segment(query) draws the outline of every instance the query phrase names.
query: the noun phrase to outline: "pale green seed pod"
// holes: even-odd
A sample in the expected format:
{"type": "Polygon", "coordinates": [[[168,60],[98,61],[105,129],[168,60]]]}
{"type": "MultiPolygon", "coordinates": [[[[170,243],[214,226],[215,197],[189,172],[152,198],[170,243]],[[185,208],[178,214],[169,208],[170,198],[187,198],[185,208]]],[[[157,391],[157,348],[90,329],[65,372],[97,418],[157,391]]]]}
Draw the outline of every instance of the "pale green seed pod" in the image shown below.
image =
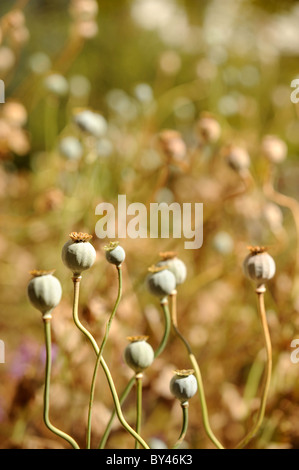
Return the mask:
{"type": "Polygon", "coordinates": [[[274,276],[276,271],[276,267],[274,259],[267,253],[265,247],[250,247],[250,253],[245,259],[243,265],[244,272],[247,278],[252,280],[259,286],[264,284],[268,281],[274,276]]]}
{"type": "Polygon", "coordinates": [[[126,253],[125,255],[125,250],[120,246],[119,246],[118,242],[110,242],[110,244],[104,247],[104,248],[106,252],[106,258],[108,262],[117,266],[121,265],[125,259],[126,253]]]}
{"type": "Polygon", "coordinates": [[[127,338],[130,342],[126,348],[125,347],[124,357],[126,364],[137,373],[139,373],[150,366],[154,359],[154,352],[151,346],[147,341],[148,337],[146,336],[133,336],[127,338]]]}
{"type": "Polygon", "coordinates": [[[176,285],[180,285],[181,284],[186,280],[187,274],[187,269],[185,264],[182,260],[177,257],[176,253],[172,252],[163,252],[165,253],[160,253],[160,257],[163,259],[157,263],[158,268],[159,267],[163,266],[165,267],[174,274],[176,281],[176,285]]]}
{"type": "Polygon", "coordinates": [[[173,395],[181,402],[187,401],[194,396],[197,391],[197,382],[196,378],[193,374],[195,370],[189,369],[191,370],[179,370],[175,371],[175,375],[170,382],[170,390],[173,395]]]}
{"type": "Polygon", "coordinates": [[[150,292],[154,295],[162,299],[171,294],[175,290],[176,286],[176,279],[174,275],[170,270],[163,266],[158,267],[157,265],[153,267],[149,268],[150,273],[147,278],[147,285],[150,292]]]}
{"type": "Polygon", "coordinates": [[[29,299],[33,306],[41,312],[43,316],[50,315],[52,310],[58,305],[61,299],[62,294],[62,290],[61,285],[58,279],[52,275],[54,271],[39,271],[35,270],[30,272],[33,277],[28,284],[27,291],[29,299]]]}
{"type": "Polygon", "coordinates": [[[80,275],[82,271],[89,269],[94,263],[96,258],[96,252],[94,248],[89,241],[92,237],[92,236],[85,233],[78,232],[74,232],[70,234],[71,240],[65,243],[62,249],[62,259],[64,264],[72,271],[74,275],[80,275]]]}

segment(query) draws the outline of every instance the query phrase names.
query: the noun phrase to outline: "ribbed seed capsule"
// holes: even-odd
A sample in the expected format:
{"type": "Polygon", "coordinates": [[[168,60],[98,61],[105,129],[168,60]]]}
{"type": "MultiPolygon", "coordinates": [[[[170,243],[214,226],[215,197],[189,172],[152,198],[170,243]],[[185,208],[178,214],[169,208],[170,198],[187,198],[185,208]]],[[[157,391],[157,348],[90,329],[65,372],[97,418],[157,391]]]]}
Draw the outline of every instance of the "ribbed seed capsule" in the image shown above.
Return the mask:
{"type": "Polygon", "coordinates": [[[170,390],[173,395],[179,400],[183,402],[187,401],[194,396],[197,391],[197,380],[193,374],[194,370],[190,369],[188,370],[179,370],[175,371],[175,375],[170,382],[170,390]]]}
{"type": "Polygon", "coordinates": [[[108,262],[117,266],[120,266],[125,259],[126,253],[125,255],[125,250],[120,246],[119,246],[118,242],[110,242],[110,244],[104,247],[104,248],[106,252],[106,258],[108,262]]]}
{"type": "Polygon", "coordinates": [[[137,373],[141,372],[145,369],[151,365],[154,359],[154,352],[152,348],[149,343],[147,343],[148,336],[133,336],[127,338],[130,342],[126,348],[124,354],[124,358],[127,365],[137,373]]]}
{"type": "Polygon", "coordinates": [[[263,285],[275,275],[276,267],[274,259],[266,252],[266,248],[262,247],[250,247],[250,253],[245,259],[243,265],[244,272],[246,277],[256,282],[257,286],[263,285]]]}
{"type": "Polygon", "coordinates": [[[96,252],[94,248],[89,241],[92,237],[92,236],[85,233],[78,232],[74,232],[70,234],[71,240],[65,243],[62,249],[62,259],[64,264],[72,271],[74,275],[80,275],[81,272],[89,268],[93,265],[96,258],[96,252]]]}
{"type": "Polygon", "coordinates": [[[165,253],[160,253],[160,257],[163,259],[157,263],[158,268],[159,267],[163,266],[165,267],[174,274],[176,281],[176,285],[179,285],[183,283],[186,279],[187,273],[187,269],[185,264],[182,260],[177,257],[176,253],[172,252],[163,252],[165,253]]]}
{"type": "Polygon", "coordinates": [[[29,299],[33,306],[41,312],[44,316],[52,311],[59,303],[61,299],[62,294],[62,290],[61,285],[58,279],[52,275],[54,271],[38,271],[36,270],[29,273],[34,277],[29,282],[27,290],[29,299]]]}
{"type": "Polygon", "coordinates": [[[154,295],[161,298],[161,299],[168,296],[175,290],[176,286],[176,280],[174,274],[164,266],[154,266],[149,269],[150,273],[147,278],[147,285],[150,292],[154,295]]]}

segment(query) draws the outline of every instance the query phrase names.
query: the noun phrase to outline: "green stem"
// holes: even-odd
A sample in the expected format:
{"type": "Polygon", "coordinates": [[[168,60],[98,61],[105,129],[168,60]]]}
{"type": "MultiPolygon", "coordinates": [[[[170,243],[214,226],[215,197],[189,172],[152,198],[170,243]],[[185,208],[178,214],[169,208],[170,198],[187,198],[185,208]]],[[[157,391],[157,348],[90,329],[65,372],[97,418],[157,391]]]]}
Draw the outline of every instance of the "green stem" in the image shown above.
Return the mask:
{"type": "MultiPolygon", "coordinates": [[[[140,434],[141,428],[142,406],[142,379],[143,377],[142,373],[139,373],[135,375],[136,389],[137,394],[136,405],[136,431],[139,435],[140,434]]],[[[138,441],[135,441],[135,449],[139,449],[139,445],[138,441]]]]}
{"type": "Polygon", "coordinates": [[[173,447],[173,449],[177,449],[180,446],[184,439],[187,431],[188,425],[188,411],[189,405],[188,401],[186,401],[181,403],[181,406],[183,414],[183,420],[181,432],[179,437],[176,443],[173,447]]]}
{"type": "MultiPolygon", "coordinates": [[[[114,409],[112,413],[101,440],[99,445],[99,449],[104,449],[105,446],[110,433],[114,418],[115,418],[116,410],[114,409]]],[[[119,399],[120,405],[122,405],[129,394],[135,382],[135,376],[133,376],[128,383],[119,399]]]]}
{"type": "Polygon", "coordinates": [[[272,348],[270,335],[267,320],[265,308],[264,297],[265,288],[266,287],[262,286],[256,289],[258,303],[258,307],[264,338],[265,347],[267,356],[263,387],[260,407],[255,425],[253,427],[243,439],[237,446],[236,448],[242,448],[247,445],[250,441],[257,433],[261,426],[264,417],[267,399],[269,391],[271,379],[272,369],[272,348]]]}
{"type": "MultiPolygon", "coordinates": [[[[149,449],[149,447],[146,443],[130,426],[126,421],[122,413],[122,412],[117,392],[111,374],[107,365],[101,354],[100,357],[100,363],[103,369],[107,379],[108,383],[113,399],[117,415],[120,422],[125,429],[136,439],[137,439],[144,448],[149,449]]],[[[79,292],[79,288],[80,284],[81,276],[73,276],[74,289],[73,310],[73,317],[75,324],[78,328],[87,338],[90,341],[98,358],[100,350],[98,345],[91,333],[83,326],[79,319],[78,314],[79,292]]]]}
{"type": "Polygon", "coordinates": [[[50,317],[44,319],[45,345],[46,343],[46,359],[45,376],[44,399],[44,421],[47,427],[55,434],[60,437],[64,439],[71,444],[74,449],[79,449],[79,446],[73,438],[53,425],[50,421],[49,416],[50,388],[51,366],[52,359],[51,342],[51,328],[50,317]]]}
{"type": "MultiPolygon", "coordinates": [[[[161,305],[164,316],[165,325],[164,328],[164,333],[160,343],[154,354],[155,358],[159,356],[164,350],[168,340],[171,328],[171,322],[169,310],[166,306],[168,302],[167,298],[161,301],[161,305]]],[[[115,418],[115,409],[113,411],[107,425],[99,446],[99,449],[103,449],[105,446],[110,433],[114,418],[115,418]]],[[[128,383],[125,388],[120,398],[120,404],[122,405],[126,399],[130,392],[135,382],[135,376],[133,376],[128,383]]]]}
{"type": "Polygon", "coordinates": [[[87,448],[90,449],[91,439],[91,418],[94,395],[97,375],[101,359],[105,345],[107,341],[112,321],[114,317],[121,299],[122,291],[122,271],[121,266],[117,266],[118,278],[118,293],[116,301],[112,312],[106,324],[105,334],[102,341],[97,358],[93,374],[90,394],[89,405],[88,417],[87,434],[87,448]]]}
{"type": "Polygon", "coordinates": [[[164,333],[160,343],[154,354],[155,358],[159,356],[164,350],[166,346],[169,336],[171,329],[171,322],[169,310],[167,307],[168,306],[168,302],[167,298],[161,300],[160,305],[161,305],[164,317],[165,326],[164,327],[164,333]]]}
{"type": "Polygon", "coordinates": [[[192,350],[188,342],[181,333],[178,328],[173,322],[173,328],[176,334],[180,339],[183,343],[187,350],[190,361],[194,370],[195,376],[197,380],[198,385],[198,389],[202,412],[203,422],[206,433],[210,439],[218,449],[225,449],[215,436],[210,426],[209,419],[208,410],[206,402],[203,383],[201,374],[200,369],[195,357],[192,352],[192,350]]]}

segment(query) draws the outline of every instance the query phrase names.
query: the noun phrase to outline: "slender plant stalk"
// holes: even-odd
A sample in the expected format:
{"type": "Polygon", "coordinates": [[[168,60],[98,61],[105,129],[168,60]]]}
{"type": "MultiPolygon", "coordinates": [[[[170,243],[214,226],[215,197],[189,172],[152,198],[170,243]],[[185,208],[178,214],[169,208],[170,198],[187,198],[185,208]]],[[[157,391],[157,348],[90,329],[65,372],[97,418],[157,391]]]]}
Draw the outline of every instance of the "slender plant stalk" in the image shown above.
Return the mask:
{"type": "MultiPolygon", "coordinates": [[[[171,329],[171,321],[169,309],[167,307],[168,302],[167,297],[161,301],[161,305],[164,316],[164,320],[165,324],[164,329],[164,333],[160,343],[154,354],[155,358],[161,354],[165,348],[168,340],[171,329]]],[[[116,411],[114,409],[108,422],[106,428],[99,445],[99,449],[103,449],[105,446],[111,430],[116,411]]],[[[121,405],[123,404],[130,392],[135,382],[135,376],[133,376],[128,383],[125,388],[119,400],[121,405]]]]}
{"type": "Polygon", "coordinates": [[[46,318],[44,321],[44,327],[46,350],[46,360],[45,375],[44,398],[44,421],[49,430],[58,436],[66,440],[75,450],[80,448],[76,441],[70,436],[56,427],[50,422],[49,413],[50,391],[51,364],[52,360],[51,339],[51,327],[50,318],[46,318]]]}
{"type": "MultiPolygon", "coordinates": [[[[111,414],[111,416],[105,430],[99,445],[99,449],[104,449],[105,446],[110,433],[114,418],[115,418],[116,410],[114,409],[111,414]]],[[[119,399],[120,405],[122,405],[129,394],[135,382],[135,376],[133,376],[128,383],[119,399]]]]}
{"type": "Polygon", "coordinates": [[[289,209],[293,217],[296,233],[296,253],[294,259],[294,275],[295,277],[293,285],[292,293],[293,297],[297,295],[299,290],[299,205],[298,201],[294,198],[281,193],[275,190],[274,185],[274,174],[273,167],[270,167],[267,176],[265,183],[264,181],[263,189],[266,196],[271,200],[281,206],[289,209]]]}
{"type": "Polygon", "coordinates": [[[181,432],[179,437],[177,441],[173,447],[173,449],[177,449],[180,446],[184,439],[187,431],[188,425],[188,415],[189,402],[187,401],[183,402],[182,401],[181,406],[183,415],[183,419],[181,432]]]}
{"type": "Polygon", "coordinates": [[[267,399],[269,391],[271,379],[272,369],[272,348],[270,335],[267,321],[265,308],[264,297],[265,288],[266,287],[262,286],[258,288],[257,287],[256,291],[258,302],[258,307],[264,338],[264,340],[267,358],[266,359],[266,366],[260,406],[256,422],[253,427],[243,439],[237,446],[237,448],[242,448],[246,446],[255,435],[256,435],[260,428],[264,417],[267,399]]]}
{"type": "MultiPolygon", "coordinates": [[[[178,328],[178,327],[172,324],[174,330],[176,334],[183,343],[187,350],[190,362],[191,362],[198,385],[198,389],[199,395],[202,411],[203,422],[206,433],[210,439],[218,449],[225,449],[215,436],[210,426],[209,419],[207,404],[206,402],[202,378],[199,366],[188,342],[181,333],[178,328]]],[[[172,297],[173,301],[173,304],[176,299],[176,295],[172,297]]]]}
{"type": "MultiPolygon", "coordinates": [[[[146,443],[134,430],[127,422],[124,417],[121,408],[117,392],[115,387],[114,382],[109,369],[102,355],[100,355],[100,363],[103,369],[106,376],[111,393],[113,398],[114,404],[118,418],[123,427],[146,449],[149,449],[149,447],[146,443]]],[[[73,279],[74,287],[73,310],[73,317],[75,324],[78,328],[87,338],[91,343],[95,352],[97,357],[99,356],[100,349],[96,341],[92,335],[82,324],[79,319],[78,314],[79,295],[79,291],[81,276],[75,276],[71,279],[73,279]]]]}
{"type": "MultiPolygon", "coordinates": [[[[141,430],[142,409],[142,384],[143,374],[138,372],[135,376],[136,388],[136,396],[137,394],[136,401],[136,431],[139,435],[141,430]]],[[[138,441],[135,441],[135,449],[139,449],[139,445],[138,441]]]]}
{"type": "Polygon", "coordinates": [[[158,347],[154,353],[155,358],[159,356],[164,350],[166,346],[169,336],[171,329],[171,320],[169,310],[167,307],[168,303],[168,298],[163,298],[160,303],[163,313],[165,325],[164,328],[164,333],[161,341],[158,347]]]}
{"type": "Polygon", "coordinates": [[[170,295],[171,303],[171,318],[172,324],[176,327],[178,326],[177,319],[177,291],[175,288],[170,295]]]}
{"type": "Polygon", "coordinates": [[[87,440],[86,445],[89,450],[91,442],[91,419],[94,396],[97,375],[100,364],[103,351],[107,341],[112,322],[115,315],[122,296],[122,270],[121,266],[117,266],[118,278],[118,293],[116,301],[114,307],[110,316],[107,322],[104,336],[101,344],[99,350],[93,374],[90,394],[88,415],[87,436],[87,440]]]}

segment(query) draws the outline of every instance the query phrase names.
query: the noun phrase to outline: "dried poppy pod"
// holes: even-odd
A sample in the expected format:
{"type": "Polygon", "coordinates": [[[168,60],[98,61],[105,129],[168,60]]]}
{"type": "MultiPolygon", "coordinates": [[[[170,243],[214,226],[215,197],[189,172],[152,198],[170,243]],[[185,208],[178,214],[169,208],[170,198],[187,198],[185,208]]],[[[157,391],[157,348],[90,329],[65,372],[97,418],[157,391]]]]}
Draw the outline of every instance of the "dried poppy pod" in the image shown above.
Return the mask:
{"type": "Polygon", "coordinates": [[[127,338],[130,342],[126,348],[125,347],[124,357],[126,364],[138,374],[151,365],[154,359],[154,352],[151,346],[147,341],[148,337],[146,336],[133,336],[127,338]]]}
{"type": "Polygon", "coordinates": [[[147,278],[147,285],[150,292],[154,295],[162,299],[171,294],[175,290],[176,286],[176,279],[173,273],[168,269],[164,266],[153,266],[149,268],[149,274],[147,278]]]}
{"type": "Polygon", "coordinates": [[[104,248],[106,252],[106,258],[108,262],[115,265],[119,267],[122,264],[125,259],[126,253],[125,255],[125,251],[120,245],[119,247],[119,242],[110,242],[109,245],[105,246],[104,248]]]}
{"type": "Polygon", "coordinates": [[[82,271],[89,269],[93,265],[96,258],[96,252],[93,246],[89,241],[92,237],[92,235],[80,232],[72,232],[70,235],[71,240],[65,243],[62,249],[62,259],[64,264],[72,271],[74,275],[80,275],[82,271]]]}
{"type": "Polygon", "coordinates": [[[62,294],[62,290],[61,285],[58,279],[53,276],[54,271],[41,271],[36,270],[29,272],[33,277],[30,281],[28,285],[27,291],[29,299],[33,306],[41,312],[44,318],[51,318],[51,312],[59,303],[61,299],[62,294]]]}
{"type": "Polygon", "coordinates": [[[187,401],[194,396],[197,391],[197,381],[194,375],[194,370],[189,369],[187,370],[177,370],[173,372],[176,374],[172,378],[170,382],[170,390],[173,395],[181,402],[187,401]]]}
{"type": "Polygon", "coordinates": [[[158,267],[165,267],[174,274],[176,281],[176,285],[179,285],[183,283],[186,279],[187,273],[187,269],[185,264],[182,260],[178,258],[176,253],[174,252],[163,252],[159,254],[162,259],[157,264],[158,267]]]}
{"type": "Polygon", "coordinates": [[[257,285],[257,287],[261,287],[275,275],[276,267],[274,259],[268,254],[265,247],[260,247],[249,247],[250,251],[249,255],[245,259],[243,265],[244,272],[247,278],[253,280],[257,285]]]}

